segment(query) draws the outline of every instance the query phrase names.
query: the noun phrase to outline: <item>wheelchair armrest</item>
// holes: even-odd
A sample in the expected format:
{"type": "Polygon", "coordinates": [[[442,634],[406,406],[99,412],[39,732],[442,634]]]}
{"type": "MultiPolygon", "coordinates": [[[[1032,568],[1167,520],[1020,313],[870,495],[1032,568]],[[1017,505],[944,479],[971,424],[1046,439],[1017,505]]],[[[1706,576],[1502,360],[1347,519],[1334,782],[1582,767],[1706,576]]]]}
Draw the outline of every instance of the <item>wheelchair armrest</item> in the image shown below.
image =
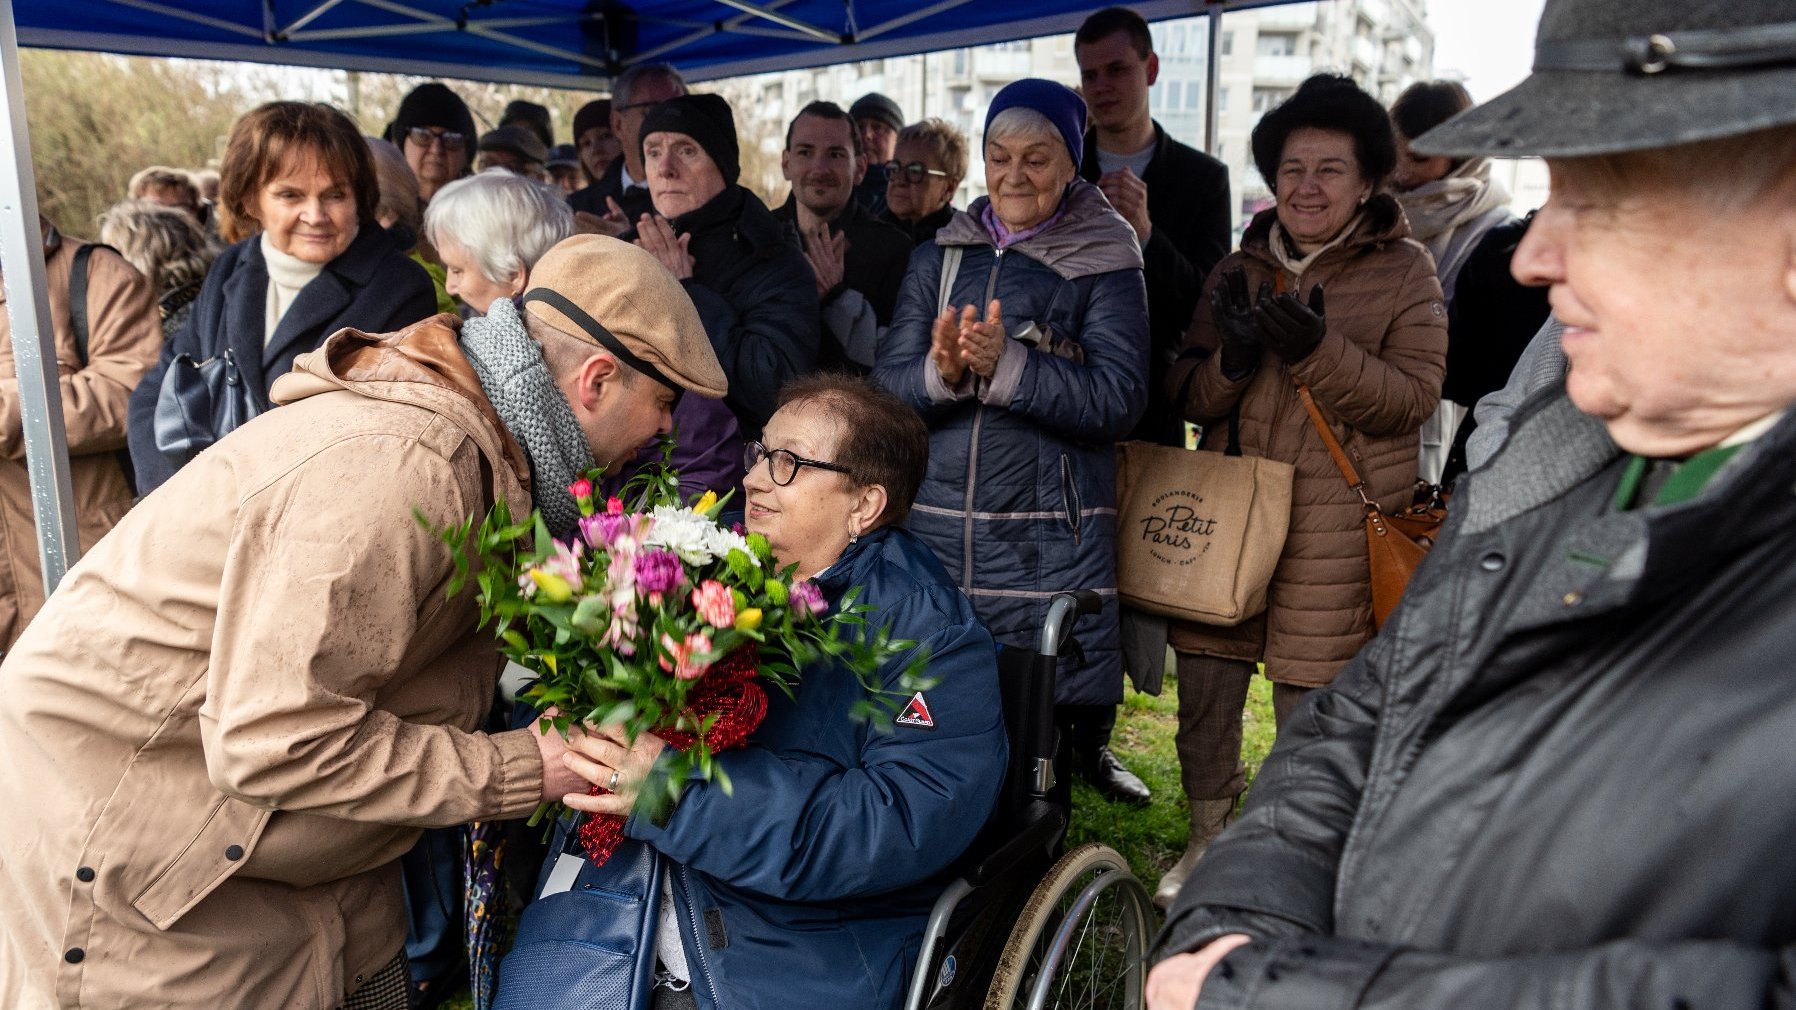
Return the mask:
{"type": "Polygon", "coordinates": [[[1059,806],[1042,800],[1035,800],[1025,807],[1018,818],[1015,833],[967,872],[966,878],[974,887],[982,886],[1001,875],[1033,851],[1047,851],[1054,846],[1066,827],[1066,814],[1059,806]]]}

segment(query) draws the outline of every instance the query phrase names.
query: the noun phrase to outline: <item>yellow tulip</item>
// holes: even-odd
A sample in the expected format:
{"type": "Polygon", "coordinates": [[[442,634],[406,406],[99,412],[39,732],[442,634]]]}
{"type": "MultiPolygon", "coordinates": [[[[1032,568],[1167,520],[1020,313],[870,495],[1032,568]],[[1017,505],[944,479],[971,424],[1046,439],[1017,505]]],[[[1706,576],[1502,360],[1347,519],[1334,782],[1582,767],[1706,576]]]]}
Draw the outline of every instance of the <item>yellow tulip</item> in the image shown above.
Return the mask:
{"type": "Polygon", "coordinates": [[[735,629],[741,631],[751,631],[758,627],[762,621],[763,613],[760,608],[747,608],[738,612],[734,625],[735,629]]]}
{"type": "Polygon", "coordinates": [[[718,501],[718,495],[713,491],[707,490],[693,506],[693,510],[698,513],[703,514],[708,512],[715,507],[718,501]]]}
{"type": "Polygon", "coordinates": [[[551,603],[561,603],[571,599],[573,594],[572,587],[564,578],[538,569],[531,569],[529,574],[541,593],[551,603]]]}

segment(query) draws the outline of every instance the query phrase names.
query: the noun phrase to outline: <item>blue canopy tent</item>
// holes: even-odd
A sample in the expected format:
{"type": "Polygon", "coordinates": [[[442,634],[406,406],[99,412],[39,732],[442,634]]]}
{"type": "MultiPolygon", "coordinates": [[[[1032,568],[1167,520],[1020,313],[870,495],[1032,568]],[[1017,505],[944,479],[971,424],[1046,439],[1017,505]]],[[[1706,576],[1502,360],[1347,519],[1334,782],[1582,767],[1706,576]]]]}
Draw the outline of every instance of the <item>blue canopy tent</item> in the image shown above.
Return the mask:
{"type": "MultiPolygon", "coordinates": [[[[1072,31],[1100,3],[1074,0],[20,0],[0,0],[0,104],[7,116],[6,150],[0,154],[0,264],[26,264],[5,273],[23,426],[46,590],[52,590],[79,553],[52,335],[41,324],[49,318],[34,183],[17,56],[19,45],[151,56],[202,58],[419,75],[607,91],[612,77],[636,62],[670,61],[694,81],[926,52],[1072,31]]],[[[1293,0],[1146,0],[1130,5],[1151,20],[1208,14],[1211,18],[1211,124],[1215,121],[1218,20],[1225,11],[1279,5],[1293,0]]]]}
{"type": "MultiPolygon", "coordinates": [[[[1099,4],[1086,0],[519,0],[16,0],[18,44],[158,56],[198,57],[604,90],[613,75],[635,62],[670,60],[692,81],[884,57],[1072,31],[1099,4]]],[[[1150,19],[1179,17],[1290,0],[1149,0],[1131,5],[1150,19]]]]}

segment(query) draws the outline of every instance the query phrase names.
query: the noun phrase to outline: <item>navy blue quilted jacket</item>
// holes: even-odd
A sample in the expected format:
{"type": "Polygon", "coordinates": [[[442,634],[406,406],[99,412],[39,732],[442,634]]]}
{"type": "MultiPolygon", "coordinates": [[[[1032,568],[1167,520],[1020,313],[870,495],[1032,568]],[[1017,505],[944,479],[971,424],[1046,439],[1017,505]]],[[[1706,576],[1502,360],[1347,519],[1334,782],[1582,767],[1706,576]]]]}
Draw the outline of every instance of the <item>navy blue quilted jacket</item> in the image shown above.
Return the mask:
{"type": "Polygon", "coordinates": [[[931,429],[929,471],[911,515],[910,528],[933,548],[1000,643],[1031,646],[1055,592],[1082,588],[1099,590],[1106,602],[1102,619],[1081,623],[1077,649],[1063,653],[1056,700],[1063,704],[1114,704],[1123,698],[1114,552],[1116,509],[1114,445],[1131,431],[1147,403],[1148,319],[1140,249],[1133,231],[1094,186],[1080,180],[1069,187],[1061,218],[1045,230],[1000,252],[978,219],[986,199],[982,197],[913,254],[895,317],[881,344],[873,376],[920,412],[931,429]],[[928,356],[947,246],[963,250],[948,302],[956,306],[999,300],[1009,340],[990,381],[968,374],[956,388],[946,386],[928,356]],[[1017,338],[1040,335],[1034,347],[1017,338]]]}
{"type": "MultiPolygon", "coordinates": [[[[626,824],[626,846],[600,867],[585,862],[571,890],[541,898],[525,909],[517,944],[502,966],[499,1008],[597,1006],[647,1010],[630,998],[652,958],[663,880],[670,883],[695,995],[702,1010],[807,1007],[878,1008],[901,1004],[929,910],[944,886],[936,878],[968,847],[989,816],[1006,771],[1007,753],[994,643],[926,547],[904,530],[886,528],[864,536],[816,580],[834,607],[851,585],[863,587],[859,600],[875,608],[867,620],[930,649],[929,674],[940,681],[923,695],[931,726],[898,724],[891,712],[872,722],[852,718],[852,708],[867,695],[859,680],[840,668],[807,671],[794,700],[771,690],[768,714],[745,748],[718,755],[732,794],[706,782],[690,786],[663,828],[635,816],[626,824]]],[[[910,658],[891,660],[882,671],[890,687],[910,658]]]]}

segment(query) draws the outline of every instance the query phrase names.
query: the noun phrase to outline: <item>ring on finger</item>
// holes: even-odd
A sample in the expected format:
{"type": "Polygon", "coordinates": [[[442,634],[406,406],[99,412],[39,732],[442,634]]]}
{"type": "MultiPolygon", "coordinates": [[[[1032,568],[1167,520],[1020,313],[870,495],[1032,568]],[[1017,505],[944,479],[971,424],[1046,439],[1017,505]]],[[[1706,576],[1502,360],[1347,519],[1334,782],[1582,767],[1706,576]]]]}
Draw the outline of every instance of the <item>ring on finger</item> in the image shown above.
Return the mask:
{"type": "Polygon", "coordinates": [[[619,784],[620,774],[618,770],[614,769],[610,776],[606,786],[607,791],[614,792],[619,784]]]}

